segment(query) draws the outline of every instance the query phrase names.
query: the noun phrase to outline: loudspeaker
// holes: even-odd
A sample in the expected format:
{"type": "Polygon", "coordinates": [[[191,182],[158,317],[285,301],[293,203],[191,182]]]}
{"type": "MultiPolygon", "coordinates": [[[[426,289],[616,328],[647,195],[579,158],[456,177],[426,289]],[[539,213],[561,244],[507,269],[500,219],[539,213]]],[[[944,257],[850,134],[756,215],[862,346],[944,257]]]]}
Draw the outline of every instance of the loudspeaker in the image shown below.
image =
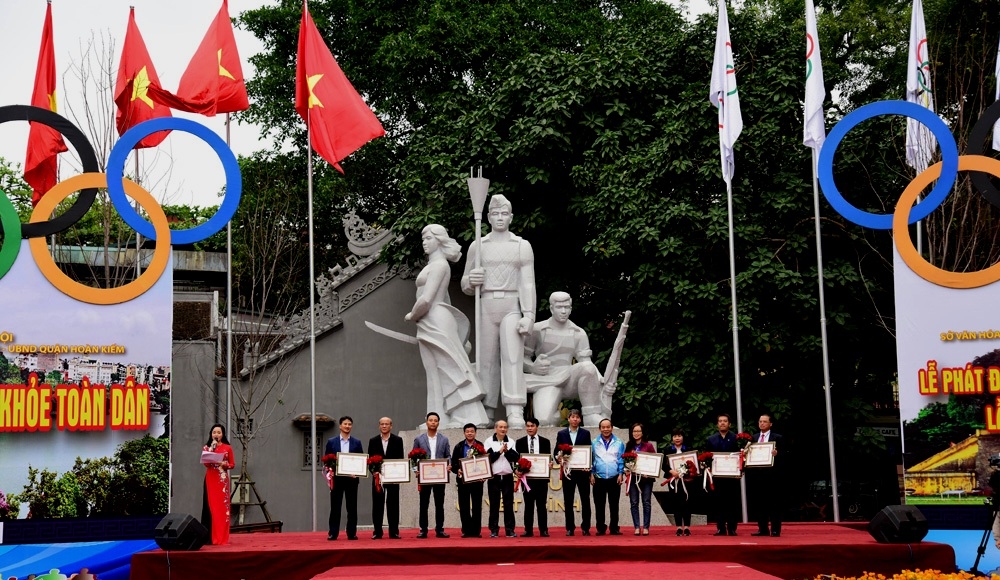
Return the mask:
{"type": "Polygon", "coordinates": [[[210,541],[210,533],[199,521],[189,514],[179,513],[170,513],[159,522],[154,531],[154,540],[159,547],[165,550],[197,550],[210,541]]]}
{"type": "Polygon", "coordinates": [[[878,543],[918,543],[928,534],[928,522],[921,512],[915,507],[910,505],[892,505],[884,508],[872,518],[868,526],[868,532],[878,543]]]}

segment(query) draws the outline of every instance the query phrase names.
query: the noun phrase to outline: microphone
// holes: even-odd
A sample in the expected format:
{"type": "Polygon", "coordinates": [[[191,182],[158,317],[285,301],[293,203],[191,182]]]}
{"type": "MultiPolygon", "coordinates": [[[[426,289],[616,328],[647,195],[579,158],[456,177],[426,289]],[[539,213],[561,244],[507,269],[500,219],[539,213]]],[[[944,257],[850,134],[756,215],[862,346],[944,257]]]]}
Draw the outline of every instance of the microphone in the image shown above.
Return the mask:
{"type": "Polygon", "coordinates": [[[213,441],[211,447],[211,451],[215,451],[217,447],[218,443],[218,441],[213,441]]]}

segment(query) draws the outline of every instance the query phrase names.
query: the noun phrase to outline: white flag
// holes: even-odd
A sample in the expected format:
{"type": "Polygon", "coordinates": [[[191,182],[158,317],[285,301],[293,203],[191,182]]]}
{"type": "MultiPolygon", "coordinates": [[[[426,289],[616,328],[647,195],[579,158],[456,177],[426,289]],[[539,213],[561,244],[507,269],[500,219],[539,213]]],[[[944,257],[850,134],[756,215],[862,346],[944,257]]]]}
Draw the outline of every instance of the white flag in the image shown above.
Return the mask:
{"type": "MultiPolygon", "coordinates": [[[[930,58],[921,0],[913,0],[908,54],[907,61],[906,101],[918,104],[933,112],[935,110],[932,95],[930,58]]],[[[927,168],[937,143],[930,129],[918,121],[908,118],[906,136],[906,163],[920,172],[927,168]]]]}
{"type": "MultiPolygon", "coordinates": [[[[998,44],[997,58],[995,66],[995,76],[996,86],[995,99],[1000,101],[1000,44],[998,44]]],[[[1000,151],[1000,119],[994,124],[992,145],[994,150],[1000,151]]]]}
{"type": "Polygon", "coordinates": [[[804,116],[804,145],[819,150],[826,137],[823,104],[826,94],[824,83],[822,66],[814,6],[812,0],[806,0],[806,82],[804,116]]]}
{"type": "Polygon", "coordinates": [[[730,40],[727,9],[725,0],[719,0],[719,9],[717,35],[712,72],[709,97],[712,104],[718,108],[718,116],[722,170],[724,179],[729,183],[734,173],[734,162],[733,147],[743,128],[735,71],[733,63],[733,52],[730,40]]]}

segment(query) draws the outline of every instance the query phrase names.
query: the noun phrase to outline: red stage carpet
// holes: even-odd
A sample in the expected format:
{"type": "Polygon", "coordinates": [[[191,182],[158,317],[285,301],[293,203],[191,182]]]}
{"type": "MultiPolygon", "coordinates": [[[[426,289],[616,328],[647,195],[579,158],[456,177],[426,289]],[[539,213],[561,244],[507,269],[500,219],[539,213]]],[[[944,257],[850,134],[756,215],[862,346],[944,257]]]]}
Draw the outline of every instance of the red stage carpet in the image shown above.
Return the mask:
{"type": "Polygon", "coordinates": [[[512,575],[518,580],[551,580],[569,575],[575,580],[606,580],[619,577],[669,579],[709,578],[713,580],[777,580],[777,577],[751,569],[739,564],[723,562],[659,563],[618,561],[568,568],[566,563],[534,563],[465,565],[373,566],[336,567],[325,573],[315,576],[311,580],[338,580],[346,578],[358,580],[407,580],[415,578],[474,578],[478,580],[510,580],[512,575]]]}
{"type": "MultiPolygon", "coordinates": [[[[150,551],[132,556],[131,580],[183,580],[205,578],[216,580],[308,580],[336,569],[337,577],[346,577],[345,568],[362,577],[366,566],[381,577],[397,574],[404,566],[407,579],[425,578],[420,567],[427,566],[428,575],[439,578],[444,563],[451,575],[457,563],[496,564],[602,564],[626,561],[656,566],[658,578],[675,565],[699,563],[695,576],[710,573],[729,563],[743,565],[742,573],[751,574],[748,568],[781,578],[795,579],[812,578],[819,574],[859,575],[865,571],[889,574],[905,569],[930,568],[953,572],[956,560],[952,546],[937,543],[879,544],[859,526],[822,523],[786,524],[780,538],[749,536],[754,526],[745,526],[737,537],[714,537],[715,526],[695,527],[692,537],[675,537],[673,528],[655,528],[649,537],[634,537],[627,528],[624,536],[566,537],[561,530],[552,530],[553,537],[460,539],[458,530],[449,530],[450,539],[416,539],[416,530],[404,530],[402,540],[372,540],[361,531],[360,541],[347,541],[343,533],[338,541],[327,542],[325,532],[233,535],[228,546],[208,546],[198,551],[150,551]]],[[[616,566],[618,572],[628,575],[628,571],[616,566]]],[[[586,569],[576,566],[574,573],[586,569]]]]}

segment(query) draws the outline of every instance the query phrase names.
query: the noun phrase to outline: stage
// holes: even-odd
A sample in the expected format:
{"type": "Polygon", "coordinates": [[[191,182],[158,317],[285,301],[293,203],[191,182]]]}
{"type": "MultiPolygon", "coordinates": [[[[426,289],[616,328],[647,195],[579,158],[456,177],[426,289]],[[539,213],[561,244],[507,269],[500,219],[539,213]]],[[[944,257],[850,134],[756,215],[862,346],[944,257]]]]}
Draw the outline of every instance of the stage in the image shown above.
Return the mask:
{"type": "Polygon", "coordinates": [[[348,541],[343,533],[337,541],[327,541],[325,532],[233,535],[228,546],[207,546],[197,551],[148,551],[132,556],[131,580],[158,580],[199,578],[255,580],[259,579],[308,580],[315,578],[426,578],[455,573],[458,563],[470,567],[469,572],[485,578],[509,576],[516,567],[518,575],[542,573],[552,565],[589,564],[574,571],[591,569],[595,577],[606,577],[610,570],[656,572],[660,577],[677,572],[677,577],[707,574],[738,578],[812,578],[819,574],[858,575],[865,571],[889,574],[905,569],[955,570],[955,554],[952,546],[927,542],[912,544],[878,544],[865,530],[863,524],[787,523],[780,537],[751,537],[755,526],[743,525],[737,537],[714,537],[715,526],[696,526],[689,537],[676,537],[674,528],[657,527],[646,537],[633,537],[631,528],[623,528],[623,536],[567,536],[563,530],[553,529],[549,538],[503,538],[461,539],[458,530],[448,530],[449,539],[416,539],[417,530],[405,529],[400,540],[372,540],[369,532],[359,532],[359,541],[348,541]]]}

